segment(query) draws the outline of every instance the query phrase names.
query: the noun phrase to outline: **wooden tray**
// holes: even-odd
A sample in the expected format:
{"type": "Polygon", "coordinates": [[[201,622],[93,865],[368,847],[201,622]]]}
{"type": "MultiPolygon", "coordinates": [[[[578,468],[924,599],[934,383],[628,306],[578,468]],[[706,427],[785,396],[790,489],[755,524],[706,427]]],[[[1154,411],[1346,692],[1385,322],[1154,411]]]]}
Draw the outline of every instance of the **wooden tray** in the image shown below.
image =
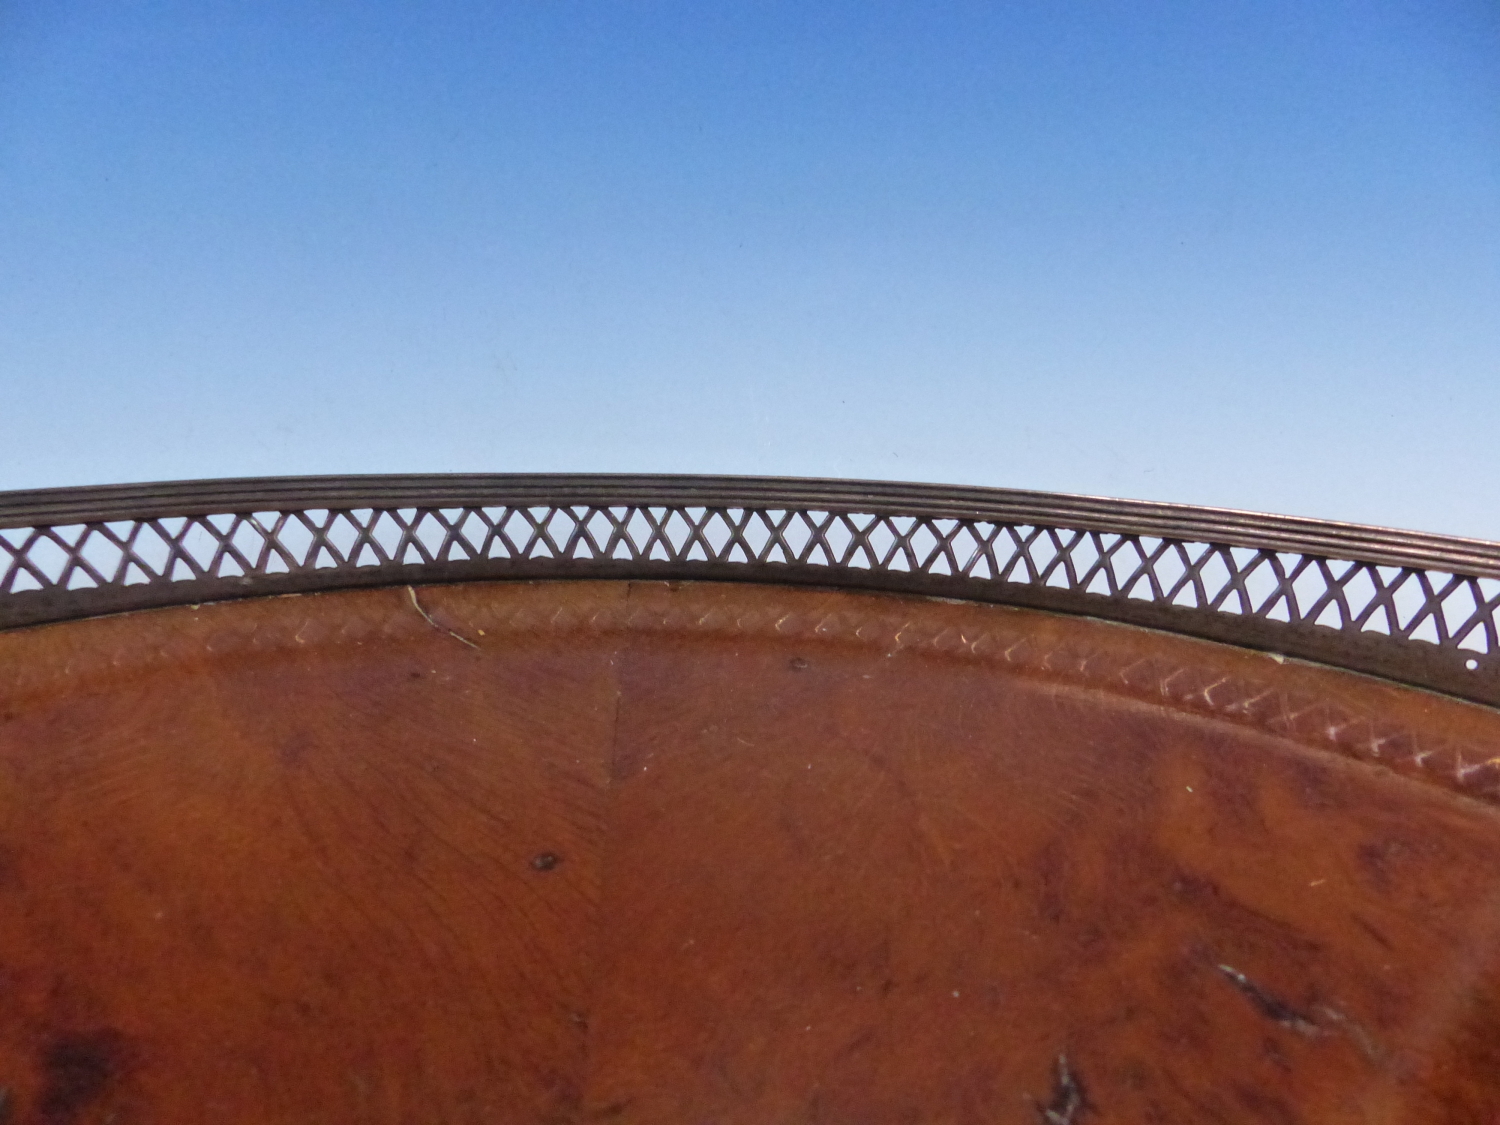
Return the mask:
{"type": "Polygon", "coordinates": [[[540,582],[341,592],[150,612],[0,634],[0,997],[0,1082],[15,1122],[1069,1122],[1103,1121],[1490,1122],[1500,1110],[1500,816],[1443,784],[1439,758],[1497,746],[1500,714],[1361,676],[1098,620],[897,596],[704,583],[540,582]]]}

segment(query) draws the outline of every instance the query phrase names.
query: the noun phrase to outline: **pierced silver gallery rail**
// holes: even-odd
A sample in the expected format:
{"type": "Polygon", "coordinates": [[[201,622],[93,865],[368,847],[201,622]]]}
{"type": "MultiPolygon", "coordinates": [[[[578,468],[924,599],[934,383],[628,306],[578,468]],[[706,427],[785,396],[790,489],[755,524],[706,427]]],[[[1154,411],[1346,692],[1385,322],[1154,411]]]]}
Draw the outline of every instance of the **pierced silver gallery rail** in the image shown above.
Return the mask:
{"type": "Polygon", "coordinates": [[[883,590],[1025,606],[1098,617],[1271,651],[1385,677],[1500,706],[1500,543],[1288,517],[1008,490],[778,478],[569,475],[449,475],[227,480],[0,493],[0,629],[166,605],[350,587],[496,579],[617,578],[731,580],[883,590]]]}

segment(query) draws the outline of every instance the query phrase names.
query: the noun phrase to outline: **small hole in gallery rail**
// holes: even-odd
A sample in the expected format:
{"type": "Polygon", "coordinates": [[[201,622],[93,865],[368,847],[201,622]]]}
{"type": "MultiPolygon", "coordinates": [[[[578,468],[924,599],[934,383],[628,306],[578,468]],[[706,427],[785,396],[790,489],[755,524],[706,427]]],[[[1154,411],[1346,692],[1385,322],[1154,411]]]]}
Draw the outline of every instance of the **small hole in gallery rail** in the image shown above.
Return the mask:
{"type": "Polygon", "coordinates": [[[1466,669],[1472,671],[1477,670],[1479,661],[1473,658],[1465,660],[1465,665],[1466,669]]]}

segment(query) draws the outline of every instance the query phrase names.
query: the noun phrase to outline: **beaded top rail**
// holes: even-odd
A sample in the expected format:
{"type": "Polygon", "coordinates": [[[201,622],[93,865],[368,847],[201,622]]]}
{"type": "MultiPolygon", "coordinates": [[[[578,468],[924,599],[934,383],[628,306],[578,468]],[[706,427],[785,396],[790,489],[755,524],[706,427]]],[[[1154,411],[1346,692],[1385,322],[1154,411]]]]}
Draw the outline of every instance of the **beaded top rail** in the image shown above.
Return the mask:
{"type": "Polygon", "coordinates": [[[1006,490],[866,482],[758,478],[583,475],[441,475],[245,479],[0,493],[0,629],[166,605],[362,586],[496,579],[611,578],[734,580],[862,588],[1043,608],[1156,628],[1326,663],[1500,707],[1500,543],[1215,509],[1006,490]]]}

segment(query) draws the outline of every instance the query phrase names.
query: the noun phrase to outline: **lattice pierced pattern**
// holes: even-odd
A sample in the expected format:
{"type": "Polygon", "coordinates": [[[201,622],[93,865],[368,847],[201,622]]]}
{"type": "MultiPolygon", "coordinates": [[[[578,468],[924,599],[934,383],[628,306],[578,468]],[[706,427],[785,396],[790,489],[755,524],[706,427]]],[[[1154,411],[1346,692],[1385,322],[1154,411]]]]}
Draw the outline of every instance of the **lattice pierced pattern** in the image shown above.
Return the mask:
{"type": "Polygon", "coordinates": [[[521,562],[573,575],[601,563],[633,564],[644,575],[660,567],[820,568],[836,586],[840,574],[925,576],[987,587],[983,600],[1000,600],[995,584],[1041,587],[1085,596],[1106,617],[1108,601],[1124,599],[1290,624],[1312,624],[1347,633],[1370,633],[1488,656],[1500,650],[1496,627],[1500,579],[1142,535],[927,516],[740,507],[550,505],[489,507],[316,509],[131,520],[0,530],[0,599],[36,591],[159,585],[191,580],[237,586],[252,577],[269,593],[276,577],[380,568],[409,573],[413,582],[454,563],[493,567],[497,577],[521,562]]]}

